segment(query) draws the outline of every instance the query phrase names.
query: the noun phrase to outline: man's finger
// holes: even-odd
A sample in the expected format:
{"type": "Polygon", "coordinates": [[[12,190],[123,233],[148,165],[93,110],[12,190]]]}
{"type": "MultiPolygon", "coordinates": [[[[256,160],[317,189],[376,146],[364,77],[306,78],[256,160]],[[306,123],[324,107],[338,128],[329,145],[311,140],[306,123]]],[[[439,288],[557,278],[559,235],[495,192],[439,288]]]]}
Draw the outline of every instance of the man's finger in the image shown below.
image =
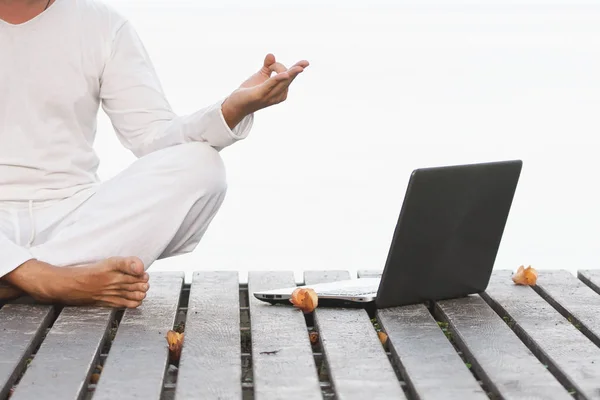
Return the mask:
{"type": "Polygon", "coordinates": [[[308,61],[306,60],[301,60],[292,66],[292,68],[297,66],[303,68],[303,69],[308,67],[310,65],[308,61]]]}
{"type": "Polygon", "coordinates": [[[278,62],[274,62],[270,67],[270,70],[275,72],[277,73],[281,73],[287,71],[287,68],[282,64],[278,62]]]}
{"type": "Polygon", "coordinates": [[[289,70],[283,73],[278,74],[270,78],[263,83],[263,89],[265,94],[272,94],[272,92],[284,91],[288,88],[297,75],[301,73],[304,70],[300,67],[294,67],[289,70]]]}
{"type": "Polygon", "coordinates": [[[272,54],[270,53],[266,55],[263,66],[268,69],[270,69],[270,66],[276,62],[275,56],[272,54]]]}
{"type": "Polygon", "coordinates": [[[296,66],[288,70],[289,78],[286,82],[287,86],[291,85],[291,84],[298,75],[303,72],[303,68],[298,66],[296,66]]]}
{"type": "Polygon", "coordinates": [[[280,97],[283,93],[287,92],[294,78],[290,77],[291,78],[287,79],[281,81],[270,90],[267,94],[268,97],[275,98],[280,97]]]}
{"type": "Polygon", "coordinates": [[[263,65],[260,70],[260,71],[263,75],[270,76],[272,72],[271,66],[276,63],[275,57],[273,54],[269,53],[265,58],[263,64],[263,65]]]}
{"type": "Polygon", "coordinates": [[[291,68],[288,71],[288,73],[292,81],[296,76],[297,76],[304,71],[304,68],[299,66],[295,66],[291,68]]]}
{"type": "Polygon", "coordinates": [[[290,75],[287,71],[285,72],[279,73],[271,77],[267,80],[261,85],[264,92],[264,93],[268,93],[270,92],[275,88],[280,85],[284,82],[290,79],[290,75]]]}

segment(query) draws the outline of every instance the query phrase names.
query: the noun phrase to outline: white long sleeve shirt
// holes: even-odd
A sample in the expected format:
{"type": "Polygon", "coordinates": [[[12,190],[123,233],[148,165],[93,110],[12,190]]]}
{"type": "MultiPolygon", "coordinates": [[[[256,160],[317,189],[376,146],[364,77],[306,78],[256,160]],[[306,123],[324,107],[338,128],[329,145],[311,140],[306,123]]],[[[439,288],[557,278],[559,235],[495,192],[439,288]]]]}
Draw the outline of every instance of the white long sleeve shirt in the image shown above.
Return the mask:
{"type": "Polygon", "coordinates": [[[187,116],[176,116],[166,99],[150,59],[130,22],[99,0],[56,0],[48,9],[30,21],[16,25],[0,20],[0,201],[26,201],[64,199],[98,183],[97,171],[99,160],[93,148],[97,117],[100,105],[109,117],[121,143],[139,157],[165,147],[187,142],[203,141],[220,150],[247,136],[252,126],[253,116],[248,116],[233,130],[229,129],[222,115],[220,101],[187,116]]]}

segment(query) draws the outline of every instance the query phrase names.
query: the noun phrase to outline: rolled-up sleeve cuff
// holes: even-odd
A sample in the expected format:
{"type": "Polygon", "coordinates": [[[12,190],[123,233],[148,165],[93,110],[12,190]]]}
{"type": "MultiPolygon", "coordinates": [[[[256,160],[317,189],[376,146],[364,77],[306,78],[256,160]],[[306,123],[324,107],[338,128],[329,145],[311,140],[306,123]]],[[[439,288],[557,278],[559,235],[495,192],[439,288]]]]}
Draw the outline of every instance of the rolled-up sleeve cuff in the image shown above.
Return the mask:
{"type": "Polygon", "coordinates": [[[25,262],[34,258],[28,250],[19,246],[14,243],[9,241],[8,239],[0,238],[0,254],[3,254],[0,258],[0,278],[11,272],[25,262]]]}
{"type": "MultiPolygon", "coordinates": [[[[190,132],[191,136],[197,136],[197,140],[205,142],[216,148],[221,149],[247,137],[251,130],[254,119],[254,114],[247,115],[234,129],[230,129],[225,120],[222,111],[221,106],[224,99],[206,108],[203,112],[192,115],[192,119],[198,118],[198,122],[197,126],[202,126],[201,130],[194,132],[190,132]]],[[[190,126],[197,125],[191,122],[190,126]]]]}

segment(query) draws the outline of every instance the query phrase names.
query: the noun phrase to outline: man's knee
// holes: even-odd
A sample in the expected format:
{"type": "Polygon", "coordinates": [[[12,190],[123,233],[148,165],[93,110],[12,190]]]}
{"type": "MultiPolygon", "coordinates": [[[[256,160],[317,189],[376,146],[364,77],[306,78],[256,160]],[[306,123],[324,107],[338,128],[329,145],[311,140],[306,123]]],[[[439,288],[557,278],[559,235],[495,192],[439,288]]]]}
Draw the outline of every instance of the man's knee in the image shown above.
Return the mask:
{"type": "Polygon", "coordinates": [[[173,185],[181,185],[181,190],[186,193],[199,191],[203,194],[212,194],[225,192],[227,188],[226,173],[224,163],[218,151],[205,143],[197,142],[178,145],[170,149],[171,153],[166,161],[170,170],[172,171],[173,185]]]}

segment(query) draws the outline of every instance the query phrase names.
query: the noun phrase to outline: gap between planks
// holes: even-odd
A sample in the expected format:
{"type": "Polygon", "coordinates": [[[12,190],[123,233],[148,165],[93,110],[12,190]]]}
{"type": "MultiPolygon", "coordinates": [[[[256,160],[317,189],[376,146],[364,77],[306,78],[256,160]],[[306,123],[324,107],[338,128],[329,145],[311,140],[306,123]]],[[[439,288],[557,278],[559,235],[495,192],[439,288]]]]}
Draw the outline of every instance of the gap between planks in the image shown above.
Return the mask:
{"type": "Polygon", "coordinates": [[[531,399],[566,400],[571,398],[567,391],[541,363],[495,311],[478,295],[436,302],[434,313],[437,319],[445,322],[452,342],[465,353],[465,361],[470,363],[476,376],[484,382],[482,386],[499,398],[510,399],[531,399]]]}
{"type": "MultiPolygon", "coordinates": [[[[388,336],[390,350],[400,372],[401,376],[408,385],[410,397],[418,400],[443,399],[461,399],[465,398],[480,399],[487,399],[488,395],[485,386],[472,369],[468,368],[461,352],[452,341],[447,331],[434,316],[432,310],[423,304],[416,304],[407,306],[386,308],[377,310],[377,319],[388,336]]],[[[359,277],[377,277],[381,276],[381,271],[359,271],[359,277]]]]}
{"type": "Polygon", "coordinates": [[[539,277],[536,286],[532,287],[536,292],[596,345],[600,347],[600,295],[594,289],[593,274],[589,271],[583,271],[578,274],[580,279],[566,270],[555,270],[545,271],[538,271],[539,277]]]}
{"type": "Polygon", "coordinates": [[[0,310],[0,317],[4,317],[0,323],[4,340],[0,337],[0,351],[2,349],[3,363],[0,367],[0,399],[12,394],[25,374],[37,351],[60,313],[60,307],[32,304],[28,300],[22,304],[23,298],[9,303],[0,310]],[[20,347],[18,339],[22,339],[20,347]]]}
{"type": "MultiPolygon", "coordinates": [[[[241,385],[243,389],[249,390],[254,387],[254,383],[243,383],[242,381],[241,385]]],[[[241,285],[239,287],[240,296],[243,292],[247,297],[248,293],[248,289],[247,286],[241,285]]],[[[166,390],[174,390],[176,384],[173,384],[166,382],[164,386],[166,390]]],[[[241,353],[240,355],[242,359],[251,359],[251,351],[246,353],[241,353]]],[[[249,311],[249,306],[240,306],[240,312],[245,312],[249,311]]],[[[328,382],[320,382],[321,388],[326,388],[331,386],[328,382]]],[[[317,352],[313,352],[313,356],[316,358],[322,357],[324,354],[317,352]]],[[[240,326],[240,331],[242,332],[247,329],[248,330],[252,329],[248,327],[240,326]]],[[[185,313],[188,310],[187,307],[180,307],[179,310],[185,313]]],[[[101,363],[106,357],[106,353],[103,353],[100,357],[101,363]]],[[[90,385],[90,389],[93,389],[95,385],[90,385]]],[[[590,285],[582,279],[588,286],[590,285]]],[[[35,356],[35,353],[32,353],[32,356],[35,356]]],[[[389,352],[386,354],[391,355],[391,353],[389,352]]],[[[185,286],[182,290],[186,290],[185,286]]],[[[562,316],[565,316],[564,311],[562,316]]],[[[503,316],[497,312],[498,315],[503,316]]],[[[458,350],[459,354],[460,356],[460,350],[458,350]]],[[[575,321],[579,321],[576,318],[575,321]]],[[[187,289],[189,290],[189,286],[187,289]]]]}
{"type": "Polygon", "coordinates": [[[250,316],[252,365],[254,390],[255,397],[259,400],[265,400],[285,398],[291,400],[297,399],[301,400],[322,399],[323,397],[311,344],[309,339],[306,319],[299,310],[289,306],[273,306],[257,299],[250,294],[256,291],[285,287],[297,286],[292,271],[251,271],[248,276],[250,316]]]}
{"type": "Polygon", "coordinates": [[[600,349],[581,332],[548,302],[531,287],[514,285],[510,279],[512,271],[498,270],[493,273],[488,289],[481,296],[509,326],[542,364],[547,365],[548,369],[569,392],[579,398],[592,399],[600,399],[600,349]]]}
{"type": "MultiPolygon", "coordinates": [[[[406,398],[403,386],[398,379],[398,376],[380,340],[368,314],[365,309],[317,308],[313,312],[315,329],[318,333],[323,355],[323,361],[326,365],[335,394],[341,399],[399,399],[406,398]]],[[[350,278],[348,271],[308,271],[303,275],[306,285],[336,281],[350,278]]]]}

